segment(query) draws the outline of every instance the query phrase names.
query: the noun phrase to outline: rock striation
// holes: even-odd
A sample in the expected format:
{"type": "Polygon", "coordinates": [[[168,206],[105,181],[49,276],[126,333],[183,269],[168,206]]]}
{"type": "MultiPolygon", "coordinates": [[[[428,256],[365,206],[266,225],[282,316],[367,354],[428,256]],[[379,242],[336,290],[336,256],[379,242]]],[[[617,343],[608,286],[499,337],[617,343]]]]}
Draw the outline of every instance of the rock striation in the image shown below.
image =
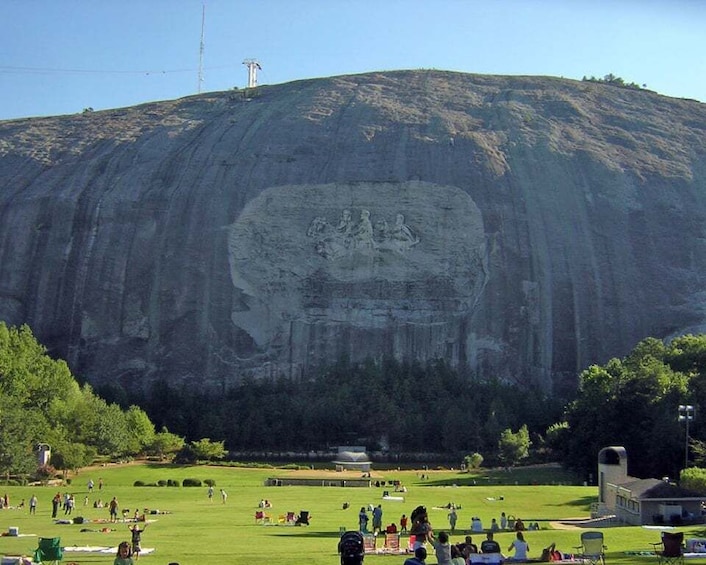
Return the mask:
{"type": "Polygon", "coordinates": [[[435,71],[400,71],[308,80],[250,90],[215,93],[109,111],[0,122],[0,319],[10,324],[27,323],[52,352],[67,359],[74,372],[93,383],[117,382],[135,389],[161,378],[190,386],[225,388],[243,378],[283,375],[294,379],[344,356],[357,360],[385,355],[420,360],[443,358],[455,366],[471,368],[480,378],[495,377],[559,393],[575,385],[578,370],[626,353],[641,339],[706,329],[706,104],[669,98],[648,91],[552,78],[484,76],[435,71]]]}

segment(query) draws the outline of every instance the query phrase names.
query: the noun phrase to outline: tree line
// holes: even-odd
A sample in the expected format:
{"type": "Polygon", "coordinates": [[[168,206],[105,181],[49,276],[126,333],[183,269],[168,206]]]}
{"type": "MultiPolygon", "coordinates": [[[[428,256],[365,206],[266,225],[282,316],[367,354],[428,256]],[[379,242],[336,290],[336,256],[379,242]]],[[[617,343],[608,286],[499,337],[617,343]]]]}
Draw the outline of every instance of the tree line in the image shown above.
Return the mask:
{"type": "MultiPolygon", "coordinates": [[[[0,321],[0,474],[5,476],[33,474],[37,472],[37,447],[39,443],[48,444],[53,452],[52,465],[60,469],[77,469],[90,463],[99,455],[119,456],[149,452],[159,453],[176,451],[183,446],[183,439],[165,430],[157,433],[145,410],[135,405],[123,408],[114,403],[109,403],[96,394],[88,384],[80,386],[63,360],[54,360],[48,356],[45,347],[38,343],[28,326],[10,327],[0,321]]],[[[43,469],[40,474],[51,476],[51,469],[43,469]]]]}
{"type": "Polygon", "coordinates": [[[163,380],[155,383],[145,404],[146,409],[158,426],[164,425],[177,433],[195,437],[223,438],[230,449],[238,451],[313,451],[344,445],[364,445],[371,451],[438,454],[439,459],[459,464],[466,453],[480,452],[489,464],[500,461],[499,441],[504,430],[518,430],[525,424],[536,446],[541,447],[546,428],[561,417],[561,406],[538,390],[523,388],[493,380],[481,381],[453,369],[441,360],[425,363],[408,363],[390,359],[357,363],[342,360],[310,377],[296,382],[286,378],[248,380],[221,394],[175,387],[163,380]]]}
{"type": "Polygon", "coordinates": [[[706,395],[706,335],[685,335],[666,343],[654,338],[643,339],[624,359],[612,359],[602,366],[594,365],[581,372],[576,398],[566,406],[564,421],[554,426],[548,437],[564,465],[586,475],[595,471],[597,453],[603,446],[620,445],[626,448],[630,475],[641,477],[679,477],[687,459],[685,423],[679,421],[679,405],[690,405],[694,407],[694,418],[689,428],[690,442],[688,458],[690,465],[706,465],[706,450],[703,443],[706,438],[706,395]]]}
{"type": "Polygon", "coordinates": [[[694,407],[695,418],[690,427],[689,459],[692,466],[706,465],[706,426],[700,425],[706,389],[706,335],[686,335],[665,343],[652,337],[641,341],[627,357],[587,368],[579,375],[576,396],[561,403],[538,390],[493,380],[479,380],[471,373],[456,370],[441,360],[419,363],[389,359],[352,363],[345,359],[298,381],[282,378],[247,380],[218,395],[157,380],[145,397],[130,397],[131,393],[111,385],[96,389],[77,383],[64,361],[51,359],[27,326],[12,328],[0,323],[0,473],[29,473],[36,464],[36,444],[50,443],[58,468],[75,469],[102,455],[114,457],[144,454],[166,455],[180,452],[181,460],[223,457],[227,451],[311,451],[352,444],[366,445],[369,450],[437,454],[439,459],[458,463],[481,460],[484,465],[513,464],[529,455],[528,461],[558,461],[588,479],[595,473],[597,453],[605,446],[621,445],[627,448],[630,474],[640,477],[678,477],[686,456],[684,425],[678,421],[678,406],[688,404],[694,407]]]}

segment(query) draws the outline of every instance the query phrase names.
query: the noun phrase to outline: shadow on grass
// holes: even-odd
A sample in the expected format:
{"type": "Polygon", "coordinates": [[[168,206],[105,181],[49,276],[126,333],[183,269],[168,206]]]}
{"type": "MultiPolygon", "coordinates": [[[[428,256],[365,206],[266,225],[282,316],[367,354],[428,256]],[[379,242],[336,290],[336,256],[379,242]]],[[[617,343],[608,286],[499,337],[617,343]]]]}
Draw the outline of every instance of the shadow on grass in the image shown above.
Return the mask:
{"type": "Polygon", "coordinates": [[[417,487],[432,486],[436,487],[443,486],[477,486],[481,487],[496,486],[561,485],[579,485],[576,476],[568,472],[559,469],[541,470],[541,471],[517,469],[511,472],[501,470],[491,471],[481,474],[463,473],[453,477],[435,480],[432,474],[431,478],[417,480],[412,483],[417,487]]]}
{"type": "Polygon", "coordinates": [[[554,506],[564,507],[568,506],[577,507],[584,507],[590,509],[591,504],[597,501],[596,500],[597,496],[586,496],[573,500],[564,502],[560,504],[555,504],[554,506]]]}
{"type": "Polygon", "coordinates": [[[271,534],[277,537],[294,537],[339,539],[342,533],[335,531],[325,531],[313,530],[310,528],[301,527],[303,528],[296,528],[288,529],[288,531],[278,531],[271,534]]]}

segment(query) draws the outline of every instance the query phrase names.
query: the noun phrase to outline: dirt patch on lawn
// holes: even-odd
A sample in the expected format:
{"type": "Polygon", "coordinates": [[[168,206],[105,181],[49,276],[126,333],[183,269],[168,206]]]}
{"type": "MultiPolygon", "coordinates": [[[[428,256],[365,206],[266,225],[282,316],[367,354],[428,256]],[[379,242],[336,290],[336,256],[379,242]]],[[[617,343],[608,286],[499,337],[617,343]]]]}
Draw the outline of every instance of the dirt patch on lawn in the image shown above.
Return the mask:
{"type": "Polygon", "coordinates": [[[549,522],[551,528],[558,530],[574,530],[581,529],[580,521],[586,520],[584,518],[577,518],[573,519],[568,519],[564,521],[555,521],[549,522]],[[572,520],[576,520],[578,522],[573,522],[572,520]]]}

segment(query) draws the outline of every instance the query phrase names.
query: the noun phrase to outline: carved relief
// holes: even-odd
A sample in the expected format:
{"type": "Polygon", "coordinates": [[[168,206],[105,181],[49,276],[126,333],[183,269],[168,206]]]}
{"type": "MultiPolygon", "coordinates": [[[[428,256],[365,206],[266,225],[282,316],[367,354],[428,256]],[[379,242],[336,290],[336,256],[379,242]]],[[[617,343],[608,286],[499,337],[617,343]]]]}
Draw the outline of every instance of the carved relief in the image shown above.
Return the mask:
{"type": "Polygon", "coordinates": [[[362,183],[315,185],[294,185],[271,187],[252,199],[228,228],[228,249],[231,278],[237,299],[232,302],[231,322],[251,338],[259,354],[276,363],[301,366],[335,357],[341,346],[353,348],[356,358],[375,357],[383,346],[430,356],[444,354],[452,341],[459,352],[467,350],[465,324],[478,305],[489,276],[482,214],[470,196],[457,187],[434,185],[418,181],[395,183],[362,183]]]}
{"type": "Polygon", "coordinates": [[[373,227],[370,210],[362,209],[358,220],[354,223],[350,209],[344,209],[336,227],[329,223],[326,218],[318,216],[313,219],[307,231],[307,236],[314,240],[314,250],[321,256],[330,260],[335,260],[358,253],[366,255],[374,255],[389,252],[404,254],[421,241],[413,230],[407,225],[403,214],[397,213],[392,228],[385,218],[378,219],[373,227]]]}

